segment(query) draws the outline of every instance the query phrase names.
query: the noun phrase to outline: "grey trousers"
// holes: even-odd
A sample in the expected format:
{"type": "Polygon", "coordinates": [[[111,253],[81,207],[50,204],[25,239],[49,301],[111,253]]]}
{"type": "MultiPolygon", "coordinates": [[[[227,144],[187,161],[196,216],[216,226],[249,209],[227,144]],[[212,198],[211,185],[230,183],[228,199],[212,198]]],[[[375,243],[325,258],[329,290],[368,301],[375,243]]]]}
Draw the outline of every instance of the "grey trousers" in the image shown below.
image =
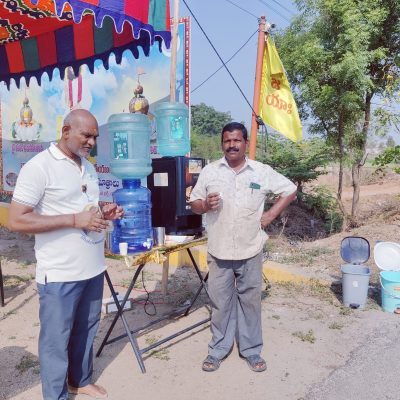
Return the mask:
{"type": "Polygon", "coordinates": [[[251,258],[242,260],[220,260],[208,254],[209,277],[208,282],[208,291],[210,296],[212,309],[211,326],[212,338],[208,347],[208,354],[222,360],[231,350],[236,338],[240,354],[244,357],[260,354],[263,346],[261,320],[261,295],[262,273],[262,253],[251,258]]]}
{"type": "Polygon", "coordinates": [[[95,277],[87,280],[73,282],[38,284],[40,309],[39,313],[40,319],[39,354],[43,396],[43,400],[64,400],[68,398],[67,382],[74,387],[82,387],[90,383],[93,369],[93,344],[101,316],[101,309],[104,281],[104,272],[95,277]]]}

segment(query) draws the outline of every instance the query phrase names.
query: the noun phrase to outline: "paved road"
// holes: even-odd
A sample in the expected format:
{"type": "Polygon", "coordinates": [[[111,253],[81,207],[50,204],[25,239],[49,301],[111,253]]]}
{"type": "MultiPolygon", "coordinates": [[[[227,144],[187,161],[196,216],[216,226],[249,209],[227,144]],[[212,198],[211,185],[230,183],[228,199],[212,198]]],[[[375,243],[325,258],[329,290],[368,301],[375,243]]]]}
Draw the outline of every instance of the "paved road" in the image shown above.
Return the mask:
{"type": "Polygon", "coordinates": [[[387,322],[387,324],[372,332],[366,341],[352,352],[348,362],[342,367],[337,369],[327,378],[322,382],[313,386],[308,394],[305,398],[307,400],[400,400],[400,317],[399,320],[393,319],[387,322]]]}

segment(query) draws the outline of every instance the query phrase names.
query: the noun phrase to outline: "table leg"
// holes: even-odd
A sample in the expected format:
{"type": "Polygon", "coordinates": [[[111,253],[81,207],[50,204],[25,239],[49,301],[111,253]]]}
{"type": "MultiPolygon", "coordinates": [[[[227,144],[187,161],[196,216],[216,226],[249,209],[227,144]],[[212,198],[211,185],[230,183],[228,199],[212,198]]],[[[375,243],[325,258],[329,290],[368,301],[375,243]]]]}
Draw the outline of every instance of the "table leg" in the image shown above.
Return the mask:
{"type": "Polygon", "coordinates": [[[0,260],[0,290],[1,306],[4,307],[5,303],[4,291],[4,287],[2,271],[1,264],[1,258],[0,260]]]}
{"type": "Polygon", "coordinates": [[[117,313],[114,318],[111,325],[106,334],[101,344],[99,349],[96,354],[97,358],[101,354],[102,350],[107,343],[107,341],[113,329],[118,318],[121,318],[127,335],[142,372],[145,373],[146,371],[140,349],[135,336],[131,332],[130,328],[126,319],[124,315],[124,310],[123,308],[133,288],[140,273],[144,266],[144,264],[141,264],[136,271],[129,287],[120,305],[117,296],[108,273],[109,272],[105,271],[105,277],[115,303],[117,309],[117,313]]]}
{"type": "Polygon", "coordinates": [[[161,284],[161,291],[163,295],[167,295],[168,291],[168,285],[169,265],[169,255],[166,255],[166,258],[164,262],[163,263],[162,277],[161,284]]]}
{"type": "Polygon", "coordinates": [[[206,283],[208,279],[208,272],[204,278],[203,277],[193,256],[192,253],[188,247],[187,251],[194,267],[197,274],[201,283],[195,295],[186,310],[184,314],[186,316],[189,314],[190,310],[200,294],[201,290],[205,291],[208,297],[209,297],[208,291],[207,290],[206,283]]]}

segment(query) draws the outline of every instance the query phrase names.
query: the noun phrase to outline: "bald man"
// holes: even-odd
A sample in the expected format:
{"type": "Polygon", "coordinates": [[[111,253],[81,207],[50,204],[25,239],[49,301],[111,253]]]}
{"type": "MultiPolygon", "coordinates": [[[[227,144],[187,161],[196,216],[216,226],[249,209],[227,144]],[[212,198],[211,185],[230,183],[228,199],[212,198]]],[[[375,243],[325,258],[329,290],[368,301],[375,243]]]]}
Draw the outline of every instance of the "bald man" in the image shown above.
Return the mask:
{"type": "Polygon", "coordinates": [[[94,167],[87,159],[98,138],[98,125],[94,116],[86,110],[74,110],[64,120],[61,139],[26,163],[20,171],[9,210],[9,227],[12,231],[35,234],[36,276],[40,307],[39,314],[40,322],[39,353],[43,398],[47,400],[66,400],[69,392],[73,394],[85,394],[97,398],[107,398],[106,389],[91,383],[93,365],[93,343],[100,320],[105,265],[104,252],[104,232],[110,220],[123,217],[123,210],[115,204],[99,207],[99,195],[98,178],[94,167]]]}

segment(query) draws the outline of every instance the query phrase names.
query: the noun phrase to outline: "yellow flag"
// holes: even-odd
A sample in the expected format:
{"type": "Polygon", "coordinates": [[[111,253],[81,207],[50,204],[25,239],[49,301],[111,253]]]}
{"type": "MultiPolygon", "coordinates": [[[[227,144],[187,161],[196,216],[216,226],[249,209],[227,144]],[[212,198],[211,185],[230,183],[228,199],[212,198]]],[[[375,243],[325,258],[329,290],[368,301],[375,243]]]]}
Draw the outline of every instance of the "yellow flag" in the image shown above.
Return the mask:
{"type": "Polygon", "coordinates": [[[264,52],[260,100],[260,114],[264,122],[291,140],[296,142],[302,139],[302,128],[297,108],[283,66],[271,37],[268,35],[264,52]]]}

